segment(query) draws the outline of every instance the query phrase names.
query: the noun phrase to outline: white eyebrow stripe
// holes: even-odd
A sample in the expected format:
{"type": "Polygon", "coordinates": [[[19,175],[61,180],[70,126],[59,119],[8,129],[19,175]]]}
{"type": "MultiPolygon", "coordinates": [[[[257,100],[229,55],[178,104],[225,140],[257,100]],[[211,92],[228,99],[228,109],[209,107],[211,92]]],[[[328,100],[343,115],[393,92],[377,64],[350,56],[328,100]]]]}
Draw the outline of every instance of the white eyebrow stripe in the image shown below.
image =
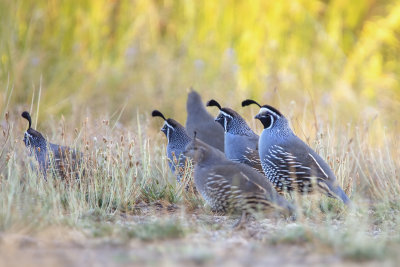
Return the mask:
{"type": "Polygon", "coordinates": [[[323,170],[315,158],[309,153],[309,157],[310,155],[311,157],[317,165],[319,168],[323,173],[326,177],[327,178],[329,178],[325,171],[323,170]]]}
{"type": "Polygon", "coordinates": [[[258,114],[264,113],[265,112],[270,113],[277,117],[280,117],[280,115],[279,115],[273,111],[267,108],[263,107],[261,107],[259,112],[258,114]]]}
{"type": "Polygon", "coordinates": [[[166,121],[165,120],[165,125],[167,125],[167,127],[168,127],[174,131],[174,127],[173,127],[166,121]]]}
{"type": "Polygon", "coordinates": [[[227,117],[234,118],[232,116],[225,112],[221,110],[220,109],[220,113],[227,117]]]}

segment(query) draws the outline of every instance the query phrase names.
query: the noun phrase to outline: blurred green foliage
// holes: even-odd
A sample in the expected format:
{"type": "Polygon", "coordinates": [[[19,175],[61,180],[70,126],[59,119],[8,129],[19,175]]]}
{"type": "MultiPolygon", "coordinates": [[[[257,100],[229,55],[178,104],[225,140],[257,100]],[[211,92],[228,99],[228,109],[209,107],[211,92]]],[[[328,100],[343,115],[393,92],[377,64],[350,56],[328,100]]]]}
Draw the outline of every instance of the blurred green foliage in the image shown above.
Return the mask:
{"type": "Polygon", "coordinates": [[[400,91],[400,2],[396,0],[345,0],[317,1],[297,0],[265,1],[223,0],[219,1],[129,0],[0,0],[0,101],[5,104],[8,92],[14,87],[10,103],[28,109],[35,91],[35,102],[41,86],[40,116],[52,114],[111,114],[126,105],[122,121],[137,117],[132,114],[138,110],[144,113],[154,108],[159,108],[182,121],[186,118],[184,111],[187,88],[191,86],[201,91],[205,98],[212,97],[223,100],[225,105],[239,106],[243,97],[250,97],[282,107],[288,113],[290,102],[300,104],[294,108],[312,104],[320,114],[330,109],[347,118],[370,117],[380,113],[393,115],[399,113],[400,91]]]}

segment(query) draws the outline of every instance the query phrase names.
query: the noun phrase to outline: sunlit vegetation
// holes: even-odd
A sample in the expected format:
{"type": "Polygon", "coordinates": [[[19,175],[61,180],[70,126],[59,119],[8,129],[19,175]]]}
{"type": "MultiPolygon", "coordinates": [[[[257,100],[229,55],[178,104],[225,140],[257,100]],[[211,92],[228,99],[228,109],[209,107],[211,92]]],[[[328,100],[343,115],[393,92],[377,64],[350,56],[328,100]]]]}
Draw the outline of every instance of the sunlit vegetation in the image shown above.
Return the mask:
{"type": "MultiPolygon", "coordinates": [[[[231,251],[228,240],[243,238],[247,243],[233,257],[250,250],[249,255],[281,248],[309,248],[308,254],[327,254],[347,260],[379,260],[396,259],[400,243],[400,148],[398,139],[400,106],[400,1],[288,1],[233,1],[189,1],[57,0],[13,1],[2,0],[0,7],[0,251],[7,248],[8,235],[17,233],[32,236],[40,240],[51,229],[82,234],[81,246],[94,240],[112,240],[112,245],[127,247],[143,243],[160,245],[155,250],[163,254],[170,262],[190,260],[199,263],[210,262],[231,251]],[[297,203],[300,215],[295,223],[284,220],[263,219],[252,221],[247,229],[235,233],[229,228],[234,222],[228,217],[214,215],[192,189],[184,191],[192,182],[189,174],[183,184],[178,184],[168,167],[165,155],[165,139],[159,131],[160,120],[150,120],[150,111],[156,108],[184,124],[187,89],[192,86],[202,94],[204,101],[214,98],[242,114],[258,134],[262,129],[253,118],[255,107],[242,108],[239,103],[247,97],[276,106],[287,116],[296,133],[320,154],[334,170],[342,187],[354,202],[348,209],[336,200],[313,196],[290,200],[297,203]],[[32,112],[33,126],[53,142],[78,148],[87,159],[79,181],[50,176],[46,182],[27,156],[22,137],[27,125],[20,115],[24,109],[32,112]],[[179,242],[180,251],[174,251],[168,241],[179,242]]],[[[160,258],[150,253],[152,260],[160,258]]]]}

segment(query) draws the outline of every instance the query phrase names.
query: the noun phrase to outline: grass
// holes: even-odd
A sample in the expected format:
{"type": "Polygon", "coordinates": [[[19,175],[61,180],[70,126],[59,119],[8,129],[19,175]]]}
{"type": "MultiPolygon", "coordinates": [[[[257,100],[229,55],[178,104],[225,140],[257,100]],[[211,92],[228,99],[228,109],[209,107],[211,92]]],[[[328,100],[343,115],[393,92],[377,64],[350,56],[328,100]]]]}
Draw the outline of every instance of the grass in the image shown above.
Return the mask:
{"type": "Polygon", "coordinates": [[[80,256],[94,254],[92,261],[171,265],[176,263],[264,265],[270,264],[340,264],[349,261],[396,262],[400,241],[400,176],[399,123],[398,119],[400,96],[399,42],[400,8],[398,1],[358,1],[344,5],[341,1],[251,1],[163,1],[30,1],[0,1],[0,260],[7,262],[34,258],[38,264],[53,266],[61,261],[60,253],[73,262],[88,263],[80,256]],[[257,133],[261,132],[260,126],[254,119],[256,107],[241,108],[239,103],[247,97],[277,107],[286,115],[297,135],[317,151],[332,167],[341,185],[354,204],[347,209],[338,201],[318,196],[296,198],[300,216],[296,222],[260,217],[241,231],[232,231],[233,218],[212,214],[200,196],[194,193],[190,172],[180,185],[168,168],[165,153],[165,138],[159,131],[160,121],[150,119],[150,110],[159,109],[168,117],[184,122],[186,91],[191,86],[201,92],[204,101],[213,98],[241,113],[257,133]],[[33,125],[52,142],[75,147],[83,153],[85,160],[79,182],[49,173],[47,182],[35,170],[35,161],[29,157],[21,140],[27,125],[20,115],[24,109],[33,114],[33,125]],[[40,263],[36,253],[47,254],[40,263]]]}
{"type": "MultiPolygon", "coordinates": [[[[328,124],[316,138],[307,140],[332,166],[342,186],[354,203],[346,209],[340,201],[318,196],[301,197],[297,204],[301,215],[295,223],[279,219],[271,220],[261,218],[250,223],[244,232],[235,233],[230,227],[235,222],[229,217],[213,215],[204,205],[203,200],[191,190],[184,190],[185,185],[178,184],[168,168],[165,155],[165,139],[158,130],[150,127],[148,119],[141,119],[140,127],[120,126],[116,128],[106,120],[98,122],[98,126],[89,126],[84,122],[81,129],[77,129],[78,134],[70,133],[58,137],[45,131],[54,137],[54,142],[60,142],[70,134],[76,136],[72,143],[83,152],[86,160],[84,168],[90,170],[80,177],[80,183],[71,178],[63,180],[50,174],[47,183],[40,174],[30,167],[34,160],[28,157],[21,139],[25,126],[17,120],[13,123],[8,116],[3,125],[2,148],[5,152],[1,156],[0,204],[0,231],[6,236],[13,233],[24,233],[29,236],[38,236],[48,228],[55,227],[83,233],[88,240],[104,239],[123,247],[133,241],[149,243],[177,240],[191,244],[188,240],[197,240],[215,234],[217,240],[230,239],[244,234],[248,242],[264,246],[309,246],[315,248],[312,253],[329,253],[343,259],[359,261],[377,260],[381,261],[396,258],[395,250],[400,246],[399,230],[398,165],[398,151],[394,145],[397,141],[394,136],[386,134],[384,142],[368,138],[373,132],[373,128],[352,133],[337,126],[332,130],[328,124]]],[[[215,260],[214,252],[204,252],[208,261],[215,260]]],[[[189,176],[183,180],[187,183],[192,183],[189,176]]]]}
{"type": "MultiPolygon", "coordinates": [[[[255,1],[251,3],[227,0],[210,3],[195,1],[137,1],[117,0],[50,2],[43,0],[32,2],[20,0],[0,2],[0,76],[3,89],[9,80],[9,88],[15,88],[10,103],[29,105],[33,95],[39,99],[39,87],[46,90],[40,95],[41,111],[36,114],[40,125],[49,116],[66,116],[77,125],[83,120],[77,115],[103,115],[124,108],[121,119],[122,123],[130,123],[137,110],[149,109],[147,102],[180,120],[185,118],[181,106],[169,103],[184,103],[186,88],[193,86],[199,90],[213,92],[213,97],[225,100],[223,104],[239,107],[241,99],[249,97],[264,100],[276,106],[286,107],[294,100],[300,109],[314,101],[316,111],[322,116],[340,115],[354,120],[363,119],[369,120],[381,111],[380,116],[384,116],[388,125],[393,122],[390,115],[397,110],[400,97],[399,68],[396,60],[400,55],[398,34],[400,6],[397,0],[367,2],[363,1],[344,6],[339,0],[325,1],[255,1]]],[[[304,109],[305,115],[313,117],[313,109],[304,109]]],[[[0,92],[0,101],[5,102],[7,95],[0,92]]],[[[292,112],[288,107],[285,114],[292,112]]]]}

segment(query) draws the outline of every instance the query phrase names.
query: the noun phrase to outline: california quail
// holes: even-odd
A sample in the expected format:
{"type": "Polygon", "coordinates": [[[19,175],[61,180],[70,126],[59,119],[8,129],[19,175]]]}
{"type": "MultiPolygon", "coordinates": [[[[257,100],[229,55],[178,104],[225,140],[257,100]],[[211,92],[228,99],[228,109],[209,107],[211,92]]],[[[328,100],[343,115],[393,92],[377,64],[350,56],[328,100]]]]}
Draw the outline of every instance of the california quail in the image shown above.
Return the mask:
{"type": "Polygon", "coordinates": [[[225,134],[224,143],[225,141],[225,156],[232,161],[243,163],[248,165],[263,173],[262,167],[260,162],[258,148],[258,144],[259,136],[253,132],[244,119],[235,111],[227,107],[222,108],[218,102],[214,100],[209,100],[206,105],[209,106],[217,106],[220,112],[214,121],[218,122],[223,127],[225,134]]]}
{"type": "Polygon", "coordinates": [[[166,119],[162,113],[157,110],[153,110],[152,115],[154,117],[161,117],[165,121],[161,131],[166,135],[168,144],[167,145],[167,154],[169,166],[173,173],[176,173],[178,182],[180,182],[184,174],[186,165],[186,158],[183,154],[186,146],[191,140],[186,131],[184,127],[176,121],[170,118],[166,119]]]}
{"type": "Polygon", "coordinates": [[[186,147],[185,154],[193,159],[195,165],[194,170],[194,181],[197,189],[214,212],[229,213],[251,213],[258,210],[265,211],[274,210],[279,211],[286,215],[294,215],[294,210],[292,205],[276,192],[271,183],[261,174],[247,165],[240,163],[233,162],[227,159],[222,152],[208,145],[195,137],[186,147]]]}
{"type": "Polygon", "coordinates": [[[196,132],[199,139],[212,146],[217,148],[222,151],[224,151],[224,132],[219,125],[215,122],[213,117],[208,113],[202,101],[201,96],[197,92],[192,89],[188,95],[187,104],[187,112],[186,129],[189,136],[193,136],[194,132],[196,132]]]}
{"type": "Polygon", "coordinates": [[[54,165],[55,169],[62,178],[66,178],[74,172],[77,179],[78,168],[80,167],[81,159],[81,154],[76,151],[65,146],[61,146],[56,144],[50,143],[44,138],[42,134],[31,127],[31,117],[29,112],[25,111],[20,115],[24,118],[29,121],[29,127],[25,133],[23,141],[24,141],[25,145],[29,150],[30,155],[34,155],[38,162],[40,171],[41,171],[46,179],[47,177],[47,171],[51,165],[51,161],[54,160],[54,165]]]}
{"type": "Polygon", "coordinates": [[[246,100],[242,102],[242,106],[246,106],[252,104],[257,104],[260,108],[260,112],[254,117],[263,123],[264,129],[259,140],[259,151],[263,169],[266,175],[275,186],[278,191],[291,191],[296,190],[302,193],[310,193],[314,191],[316,185],[317,189],[330,197],[339,198],[346,204],[350,202],[349,198],[338,184],[335,175],[326,162],[313,150],[293,133],[288,121],[278,110],[268,105],[261,106],[253,100],[246,100]]]}

